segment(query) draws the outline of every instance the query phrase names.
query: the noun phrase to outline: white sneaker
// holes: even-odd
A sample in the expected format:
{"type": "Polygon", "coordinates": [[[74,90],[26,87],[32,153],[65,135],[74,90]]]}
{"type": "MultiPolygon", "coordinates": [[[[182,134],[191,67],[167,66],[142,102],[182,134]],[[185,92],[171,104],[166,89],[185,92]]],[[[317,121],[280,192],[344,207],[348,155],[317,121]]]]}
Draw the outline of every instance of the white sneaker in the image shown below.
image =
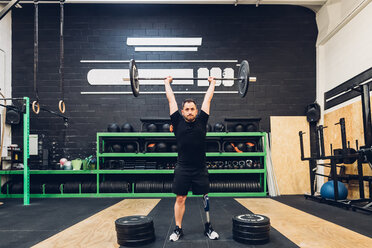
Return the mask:
{"type": "Polygon", "coordinates": [[[219,238],[219,234],[216,232],[214,230],[210,223],[205,223],[205,229],[204,233],[209,239],[213,240],[217,240],[219,238]]]}
{"type": "Polygon", "coordinates": [[[169,240],[173,242],[178,240],[183,236],[183,232],[181,227],[180,229],[179,226],[176,226],[174,231],[173,232],[170,236],[169,240]]]}

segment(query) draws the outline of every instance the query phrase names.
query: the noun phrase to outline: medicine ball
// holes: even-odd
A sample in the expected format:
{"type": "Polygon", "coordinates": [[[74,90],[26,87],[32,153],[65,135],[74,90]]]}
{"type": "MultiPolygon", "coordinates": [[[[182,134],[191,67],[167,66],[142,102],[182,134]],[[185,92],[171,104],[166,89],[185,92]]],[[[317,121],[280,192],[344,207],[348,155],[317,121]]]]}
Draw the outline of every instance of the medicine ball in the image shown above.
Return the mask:
{"type": "Polygon", "coordinates": [[[162,131],[165,132],[170,132],[170,124],[166,123],[162,125],[162,131]]]}
{"type": "Polygon", "coordinates": [[[167,144],[163,142],[159,142],[156,146],[156,151],[159,152],[167,152],[167,144]]]}
{"type": "Polygon", "coordinates": [[[258,130],[257,126],[255,124],[251,123],[250,123],[246,125],[246,132],[257,132],[258,130]]]}
{"type": "Polygon", "coordinates": [[[238,143],[236,147],[241,151],[244,152],[246,152],[247,148],[245,144],[243,143],[238,143]]]}
{"type": "Polygon", "coordinates": [[[120,144],[113,144],[111,147],[112,152],[122,152],[123,150],[123,146],[120,144]]]}
{"type": "Polygon", "coordinates": [[[176,144],[172,144],[170,147],[171,152],[177,152],[177,145],[176,144]]]}
{"type": "MultiPolygon", "coordinates": [[[[321,188],[321,192],[320,192],[322,197],[328,199],[335,199],[334,190],[334,181],[328,181],[327,183],[323,184],[323,186],[321,188]]],[[[342,200],[346,199],[347,195],[348,195],[348,191],[346,187],[342,182],[338,182],[338,200],[342,200]]]]}
{"type": "Polygon", "coordinates": [[[109,132],[120,132],[120,128],[118,124],[114,123],[112,123],[108,125],[107,130],[109,132]]]}
{"type": "Polygon", "coordinates": [[[244,126],[241,124],[236,124],[235,127],[235,132],[244,132],[245,130],[244,126]]]}
{"type": "Polygon", "coordinates": [[[214,126],[214,132],[224,132],[225,130],[225,125],[221,123],[216,123],[214,126]]]}
{"type": "Polygon", "coordinates": [[[212,127],[208,122],[206,126],[206,131],[209,132],[213,131],[212,130],[212,127]]]}
{"type": "Polygon", "coordinates": [[[121,127],[121,132],[133,132],[133,128],[131,124],[127,123],[124,123],[121,127]]]}
{"type": "Polygon", "coordinates": [[[224,148],[225,152],[234,152],[234,148],[233,147],[230,143],[226,143],[224,148]]]}
{"type": "Polygon", "coordinates": [[[155,152],[156,148],[156,143],[149,143],[147,146],[147,151],[150,152],[155,152]]]}
{"type": "Polygon", "coordinates": [[[134,145],[129,143],[130,144],[126,144],[124,147],[124,151],[128,153],[132,153],[136,151],[136,150],[134,145]]]}
{"type": "Polygon", "coordinates": [[[147,131],[150,132],[157,132],[157,126],[154,124],[152,123],[147,126],[147,131]]]}

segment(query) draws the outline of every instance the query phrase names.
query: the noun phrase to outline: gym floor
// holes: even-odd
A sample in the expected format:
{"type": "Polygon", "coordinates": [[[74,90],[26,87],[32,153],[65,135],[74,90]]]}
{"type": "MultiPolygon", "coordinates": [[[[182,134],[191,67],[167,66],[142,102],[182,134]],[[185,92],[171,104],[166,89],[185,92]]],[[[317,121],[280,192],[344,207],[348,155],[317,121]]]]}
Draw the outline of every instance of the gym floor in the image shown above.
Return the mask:
{"type": "Polygon", "coordinates": [[[211,218],[214,228],[220,235],[220,239],[215,241],[208,240],[203,234],[203,225],[205,221],[205,216],[201,198],[191,197],[186,200],[186,211],[183,222],[184,236],[180,241],[172,243],[168,239],[174,227],[173,206],[175,198],[149,199],[92,198],[62,199],[32,199],[30,206],[23,206],[23,199],[3,199],[0,208],[0,219],[2,224],[0,228],[0,247],[91,247],[119,247],[116,241],[116,235],[114,221],[123,216],[140,214],[152,216],[154,220],[156,239],[154,243],[141,247],[214,247],[218,248],[229,247],[351,247],[371,247],[372,241],[372,235],[371,214],[351,211],[305,199],[302,195],[271,198],[211,198],[211,218]],[[246,245],[235,242],[232,238],[232,216],[251,212],[268,216],[271,221],[270,242],[264,245],[246,245]]]}

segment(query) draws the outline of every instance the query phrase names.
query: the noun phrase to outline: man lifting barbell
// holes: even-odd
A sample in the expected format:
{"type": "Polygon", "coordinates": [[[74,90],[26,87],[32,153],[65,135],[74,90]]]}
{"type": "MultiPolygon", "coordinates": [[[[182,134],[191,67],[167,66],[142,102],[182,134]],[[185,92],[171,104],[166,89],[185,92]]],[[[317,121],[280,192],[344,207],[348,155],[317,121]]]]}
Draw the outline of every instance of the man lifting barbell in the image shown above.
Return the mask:
{"type": "Polygon", "coordinates": [[[203,195],[204,208],[206,213],[206,220],[204,234],[209,238],[213,240],[219,238],[219,235],[214,231],[210,222],[209,213],[209,200],[208,196],[209,190],[209,175],[206,167],[205,160],[206,155],[205,150],[205,146],[206,128],[210,111],[210,105],[214,92],[216,81],[212,76],[208,78],[210,85],[205,95],[199,116],[198,111],[195,101],[191,99],[186,99],[182,104],[181,116],[178,110],[178,106],[172,89],[170,85],[172,81],[172,77],[167,77],[164,81],[166,94],[169,104],[171,121],[176,138],[178,150],[178,164],[174,171],[174,178],[172,191],[177,195],[174,207],[175,224],[176,226],[173,232],[170,236],[170,241],[176,241],[183,236],[182,225],[182,221],[185,210],[185,202],[189,188],[191,188],[194,195],[203,195]]]}

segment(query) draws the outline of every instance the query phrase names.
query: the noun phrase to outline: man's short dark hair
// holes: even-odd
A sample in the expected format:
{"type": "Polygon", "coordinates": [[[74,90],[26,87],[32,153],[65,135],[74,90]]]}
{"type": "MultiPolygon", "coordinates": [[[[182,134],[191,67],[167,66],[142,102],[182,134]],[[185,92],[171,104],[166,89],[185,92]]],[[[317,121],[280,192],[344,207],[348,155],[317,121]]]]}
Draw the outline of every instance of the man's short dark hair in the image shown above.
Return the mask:
{"type": "Polygon", "coordinates": [[[190,98],[189,99],[185,99],[182,103],[182,108],[184,108],[184,106],[186,103],[190,103],[191,102],[195,104],[196,107],[196,103],[195,100],[194,100],[190,98]]]}

